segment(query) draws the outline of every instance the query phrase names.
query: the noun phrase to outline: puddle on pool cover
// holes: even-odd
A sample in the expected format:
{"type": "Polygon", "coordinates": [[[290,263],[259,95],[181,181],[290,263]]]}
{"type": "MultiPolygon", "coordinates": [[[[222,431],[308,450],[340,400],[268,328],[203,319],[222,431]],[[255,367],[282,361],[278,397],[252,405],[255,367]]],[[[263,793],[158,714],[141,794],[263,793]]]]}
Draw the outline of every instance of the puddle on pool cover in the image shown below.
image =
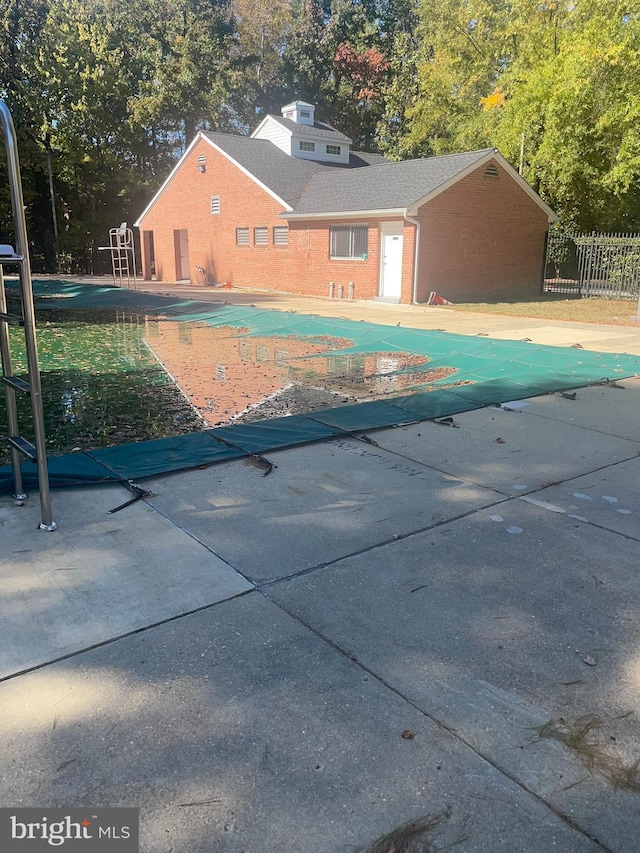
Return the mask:
{"type": "Polygon", "coordinates": [[[147,343],[209,425],[216,426],[239,421],[245,422],[305,412],[411,392],[412,387],[445,378],[456,371],[452,368],[418,370],[429,361],[428,356],[395,352],[344,354],[338,352],[352,346],[351,340],[326,336],[320,339],[308,339],[293,337],[263,337],[250,334],[249,330],[230,327],[212,327],[205,324],[152,320],[147,322],[147,343]],[[410,368],[412,373],[398,373],[410,368]]]}
{"type": "MultiPolygon", "coordinates": [[[[393,396],[451,375],[455,370],[449,367],[429,368],[427,355],[396,352],[337,354],[353,344],[349,339],[334,337],[309,338],[253,335],[246,329],[152,317],[105,308],[41,310],[38,314],[38,340],[48,452],[52,455],[186,433],[212,426],[253,421],[393,396]]],[[[10,329],[14,375],[25,377],[26,363],[21,329],[10,329]]],[[[32,441],[30,404],[27,397],[16,395],[22,434],[32,441]]],[[[0,434],[7,434],[3,394],[0,398],[0,434]]],[[[0,452],[0,463],[9,462],[8,451],[0,452]]]]}

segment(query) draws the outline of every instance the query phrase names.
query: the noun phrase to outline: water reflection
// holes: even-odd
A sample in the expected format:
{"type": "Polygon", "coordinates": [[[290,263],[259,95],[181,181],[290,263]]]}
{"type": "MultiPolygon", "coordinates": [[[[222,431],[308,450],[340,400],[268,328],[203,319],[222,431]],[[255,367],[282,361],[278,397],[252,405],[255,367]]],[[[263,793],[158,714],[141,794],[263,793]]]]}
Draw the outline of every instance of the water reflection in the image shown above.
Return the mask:
{"type": "MultiPolygon", "coordinates": [[[[147,328],[144,315],[101,310],[47,310],[38,316],[38,344],[42,381],[42,396],[48,452],[53,455],[74,450],[101,447],[133,441],[185,433],[200,429],[205,425],[198,413],[188,402],[149,348],[145,339],[147,328]]],[[[26,360],[23,335],[11,329],[11,350],[14,374],[26,379],[26,360]]],[[[16,395],[21,435],[33,442],[32,414],[29,397],[16,395]]],[[[6,434],[7,428],[4,395],[0,395],[0,434],[6,434]]],[[[7,444],[0,445],[0,465],[10,461],[7,444]]]]}
{"type": "Polygon", "coordinates": [[[249,336],[250,329],[227,327],[212,327],[205,324],[147,319],[147,343],[159,360],[174,378],[190,402],[210,425],[216,426],[236,420],[250,420],[296,413],[404,393],[417,385],[443,378],[455,372],[451,367],[428,371],[428,356],[396,352],[352,353],[346,354],[338,352],[352,347],[352,340],[334,337],[313,338],[249,336]],[[418,372],[404,373],[409,367],[418,372]]]}
{"type": "MultiPolygon", "coordinates": [[[[430,368],[428,356],[398,352],[348,353],[353,341],[337,337],[310,338],[253,336],[247,328],[219,327],[108,309],[49,309],[38,315],[38,338],[48,450],[53,454],[181,434],[238,420],[249,421],[298,413],[412,392],[456,372],[451,368],[430,368]]],[[[23,336],[12,329],[11,346],[15,374],[27,378],[23,336]]],[[[20,426],[25,437],[32,441],[30,401],[21,394],[18,399],[20,426]]],[[[7,432],[4,401],[0,395],[0,434],[7,432]]],[[[0,463],[8,462],[8,454],[2,446],[0,463]]]]}

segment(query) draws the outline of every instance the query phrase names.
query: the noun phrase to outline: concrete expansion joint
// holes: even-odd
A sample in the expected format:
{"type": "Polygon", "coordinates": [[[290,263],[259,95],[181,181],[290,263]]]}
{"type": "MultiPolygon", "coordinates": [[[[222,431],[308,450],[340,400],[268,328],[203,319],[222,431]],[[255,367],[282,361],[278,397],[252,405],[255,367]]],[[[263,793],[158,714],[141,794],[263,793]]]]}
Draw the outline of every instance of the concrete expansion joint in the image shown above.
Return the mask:
{"type": "Polygon", "coordinates": [[[282,577],[274,578],[255,584],[256,589],[260,592],[264,590],[333,566],[345,560],[372,552],[402,540],[410,539],[417,535],[445,526],[452,522],[466,518],[497,506],[502,506],[510,500],[507,496],[495,501],[493,501],[480,507],[474,508],[460,514],[447,517],[426,526],[404,533],[393,534],[392,536],[372,545],[363,548],[340,556],[332,560],[320,563],[282,577]]]}
{"type": "Polygon", "coordinates": [[[603,853],[616,853],[613,849],[604,844],[597,838],[578,824],[575,819],[556,807],[541,794],[526,784],[506,768],[460,734],[459,730],[440,719],[437,715],[426,710],[404,693],[361,661],[355,654],[342,647],[281,603],[265,596],[272,603],[342,657],[347,659],[374,680],[382,687],[392,693],[468,749],[476,756],[544,806],[574,831],[587,838],[603,853]]]}
{"type": "Polygon", "coordinates": [[[175,615],[157,621],[92,644],[72,652],[49,659],[40,663],[9,674],[0,678],[0,684],[14,680],[21,676],[44,669],[60,662],[73,659],[87,653],[115,643],[121,640],[144,633],[155,628],[168,624],[210,609],[214,607],[246,596],[253,593],[256,589],[248,589],[231,595],[221,600],[217,600],[175,615]]]}
{"type": "Polygon", "coordinates": [[[241,573],[237,568],[230,564],[227,560],[199,538],[153,504],[146,500],[143,502],[152,509],[156,513],[167,521],[178,530],[186,535],[222,562],[233,571],[239,575],[245,580],[253,585],[252,580],[241,573]]]}
{"type": "MultiPolygon", "coordinates": [[[[609,437],[611,436],[611,432],[603,429],[597,429],[595,426],[572,422],[572,426],[591,432],[609,437]]],[[[528,412],[526,416],[556,423],[564,423],[556,418],[550,416],[539,412],[528,412]]],[[[632,437],[624,436],[624,440],[639,443],[640,443],[640,437],[636,438],[632,437]]],[[[638,455],[640,455],[640,451],[636,451],[638,455]]]]}

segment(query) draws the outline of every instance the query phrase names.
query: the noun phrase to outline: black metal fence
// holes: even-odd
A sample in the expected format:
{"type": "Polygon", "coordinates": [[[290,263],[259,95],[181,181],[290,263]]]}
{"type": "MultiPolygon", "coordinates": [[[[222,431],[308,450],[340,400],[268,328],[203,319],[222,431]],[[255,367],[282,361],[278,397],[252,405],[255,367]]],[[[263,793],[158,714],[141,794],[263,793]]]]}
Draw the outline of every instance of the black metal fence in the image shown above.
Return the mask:
{"type": "Polygon", "coordinates": [[[549,232],[544,289],[548,293],[564,293],[582,296],[601,296],[623,299],[638,299],[640,284],[640,234],[598,233],[585,234],[567,231],[559,227],[552,227],[549,232]]]}

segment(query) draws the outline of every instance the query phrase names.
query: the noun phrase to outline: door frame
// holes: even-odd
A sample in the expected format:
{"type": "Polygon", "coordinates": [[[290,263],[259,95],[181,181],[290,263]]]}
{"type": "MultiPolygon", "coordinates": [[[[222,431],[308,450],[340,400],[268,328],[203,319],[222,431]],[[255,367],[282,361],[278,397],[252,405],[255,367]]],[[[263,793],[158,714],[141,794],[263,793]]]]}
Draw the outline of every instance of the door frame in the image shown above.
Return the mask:
{"type": "Polygon", "coordinates": [[[402,268],[404,249],[404,222],[401,220],[395,220],[380,223],[380,251],[379,284],[378,289],[380,298],[398,299],[400,302],[402,291],[402,268]],[[402,251],[400,255],[399,288],[398,293],[390,296],[384,292],[385,278],[385,270],[384,266],[385,258],[385,244],[387,236],[400,236],[402,240],[402,251]]]}
{"type": "Polygon", "coordinates": [[[190,271],[189,250],[188,229],[174,229],[174,245],[176,281],[191,281],[190,271]],[[184,275],[185,269],[185,261],[187,276],[184,275]],[[184,260],[183,257],[183,245],[184,247],[184,260]]]}

